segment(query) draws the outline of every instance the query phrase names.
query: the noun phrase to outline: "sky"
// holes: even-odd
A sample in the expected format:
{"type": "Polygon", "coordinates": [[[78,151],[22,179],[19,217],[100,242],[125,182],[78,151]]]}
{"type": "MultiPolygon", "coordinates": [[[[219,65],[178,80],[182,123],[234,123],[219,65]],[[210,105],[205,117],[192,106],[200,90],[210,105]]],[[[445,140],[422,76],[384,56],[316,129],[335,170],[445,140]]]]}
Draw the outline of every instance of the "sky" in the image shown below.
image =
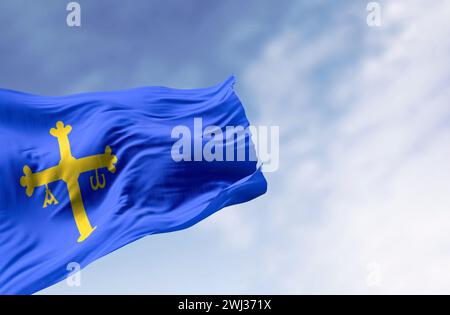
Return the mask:
{"type": "Polygon", "coordinates": [[[366,7],[369,1],[231,0],[225,1],[177,0],[155,1],[81,0],[81,27],[67,27],[66,22],[66,0],[1,0],[0,5],[0,87],[44,95],[56,95],[154,85],[187,88],[212,86],[233,74],[238,78],[235,88],[253,125],[280,126],[280,164],[277,172],[267,173],[268,192],[257,200],[224,209],[189,229],[172,233],[149,236],[116,251],[91,264],[81,272],[81,287],[71,287],[64,281],[40,292],[45,294],[349,294],[450,293],[450,238],[447,234],[450,229],[450,101],[448,56],[450,51],[450,3],[446,1],[392,0],[378,2],[381,9],[381,27],[368,26],[366,7]]]}

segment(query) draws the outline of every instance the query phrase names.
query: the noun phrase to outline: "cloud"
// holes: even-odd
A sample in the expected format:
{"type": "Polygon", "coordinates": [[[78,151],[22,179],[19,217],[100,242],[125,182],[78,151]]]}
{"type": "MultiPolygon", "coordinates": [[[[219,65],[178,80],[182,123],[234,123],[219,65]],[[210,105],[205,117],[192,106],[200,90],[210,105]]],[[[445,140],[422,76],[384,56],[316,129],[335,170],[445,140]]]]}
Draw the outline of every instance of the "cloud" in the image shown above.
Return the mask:
{"type": "Polygon", "coordinates": [[[261,226],[254,240],[270,230],[273,236],[264,251],[265,278],[273,283],[274,292],[305,293],[413,293],[450,292],[450,277],[448,272],[450,256],[447,250],[450,239],[446,232],[450,230],[450,167],[448,161],[450,146],[449,68],[446,56],[450,49],[448,34],[450,22],[446,16],[450,5],[441,1],[427,6],[420,2],[382,1],[382,29],[373,29],[365,25],[365,7],[351,7],[335,14],[360,18],[359,28],[365,30],[359,34],[349,23],[341,23],[315,34],[313,40],[304,36],[307,30],[289,25],[268,43],[259,57],[246,71],[245,86],[251,90],[252,101],[259,105],[258,122],[265,124],[269,122],[281,125],[281,149],[280,172],[268,175],[270,187],[267,203],[270,227],[261,226]],[[367,267],[373,261],[381,266],[382,286],[375,288],[367,286],[367,267]]]}

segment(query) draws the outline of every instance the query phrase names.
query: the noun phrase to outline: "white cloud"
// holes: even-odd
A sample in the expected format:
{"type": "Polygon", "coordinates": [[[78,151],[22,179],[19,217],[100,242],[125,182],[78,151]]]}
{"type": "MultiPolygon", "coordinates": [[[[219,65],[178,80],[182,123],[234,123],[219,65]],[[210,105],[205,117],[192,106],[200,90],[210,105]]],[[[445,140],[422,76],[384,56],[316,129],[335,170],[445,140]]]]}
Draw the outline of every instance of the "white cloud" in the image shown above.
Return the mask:
{"type": "Polygon", "coordinates": [[[419,1],[391,1],[382,3],[383,28],[373,29],[365,25],[365,11],[361,11],[361,27],[367,27],[360,42],[346,23],[316,35],[314,40],[305,37],[302,30],[291,27],[272,40],[246,73],[244,85],[253,92],[253,100],[260,108],[259,124],[280,124],[281,140],[280,171],[268,175],[270,188],[266,203],[270,227],[261,226],[250,239],[256,239],[269,229],[273,236],[262,254],[266,280],[273,284],[273,290],[294,293],[343,293],[350,292],[385,293],[450,292],[450,253],[447,249],[450,242],[450,169],[448,161],[450,154],[450,94],[448,90],[449,68],[447,58],[450,47],[448,11],[450,4],[443,2],[424,3],[419,1]],[[366,285],[367,265],[376,261],[382,268],[382,287],[370,288],[366,285]],[[330,71],[317,79],[313,77],[336,56],[355,50],[364,52],[348,56],[351,61],[330,65],[342,74],[338,76],[330,71]]]}

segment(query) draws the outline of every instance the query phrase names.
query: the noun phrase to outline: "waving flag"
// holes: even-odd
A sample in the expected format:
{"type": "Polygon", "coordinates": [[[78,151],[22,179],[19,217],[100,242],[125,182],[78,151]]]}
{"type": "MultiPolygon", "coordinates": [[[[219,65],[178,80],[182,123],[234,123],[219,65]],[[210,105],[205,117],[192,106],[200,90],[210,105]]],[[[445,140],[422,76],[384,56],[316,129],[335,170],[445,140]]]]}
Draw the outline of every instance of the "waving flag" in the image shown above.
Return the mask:
{"type": "Polygon", "coordinates": [[[231,136],[225,132],[230,125],[248,128],[249,124],[241,103],[233,90],[234,77],[221,84],[206,89],[182,90],[159,87],[147,87],[115,92],[90,93],[59,97],[44,97],[7,90],[0,90],[0,294],[30,294],[62,280],[67,274],[67,265],[76,261],[82,268],[93,261],[145,235],[175,231],[189,227],[224,207],[252,199],[266,192],[266,182],[253,157],[254,149],[248,133],[237,133],[231,136]],[[245,159],[238,151],[244,149],[245,159]]]}

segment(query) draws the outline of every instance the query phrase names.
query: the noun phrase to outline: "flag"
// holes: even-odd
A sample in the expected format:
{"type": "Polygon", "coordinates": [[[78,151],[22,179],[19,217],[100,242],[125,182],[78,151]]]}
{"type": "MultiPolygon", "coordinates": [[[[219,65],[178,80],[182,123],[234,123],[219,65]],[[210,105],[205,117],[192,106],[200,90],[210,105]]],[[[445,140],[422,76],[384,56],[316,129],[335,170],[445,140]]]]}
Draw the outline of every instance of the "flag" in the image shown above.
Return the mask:
{"type": "Polygon", "coordinates": [[[68,264],[77,263],[82,268],[99,258],[146,235],[169,232],[187,228],[226,206],[248,201],[266,192],[267,184],[255,158],[255,150],[248,131],[249,124],[243,106],[232,88],[236,79],[232,77],[222,83],[209,88],[185,90],[162,87],[145,87],[122,91],[89,93],[57,97],[38,96],[9,90],[0,89],[0,294],[31,294],[62,280],[68,275],[68,264]]]}

